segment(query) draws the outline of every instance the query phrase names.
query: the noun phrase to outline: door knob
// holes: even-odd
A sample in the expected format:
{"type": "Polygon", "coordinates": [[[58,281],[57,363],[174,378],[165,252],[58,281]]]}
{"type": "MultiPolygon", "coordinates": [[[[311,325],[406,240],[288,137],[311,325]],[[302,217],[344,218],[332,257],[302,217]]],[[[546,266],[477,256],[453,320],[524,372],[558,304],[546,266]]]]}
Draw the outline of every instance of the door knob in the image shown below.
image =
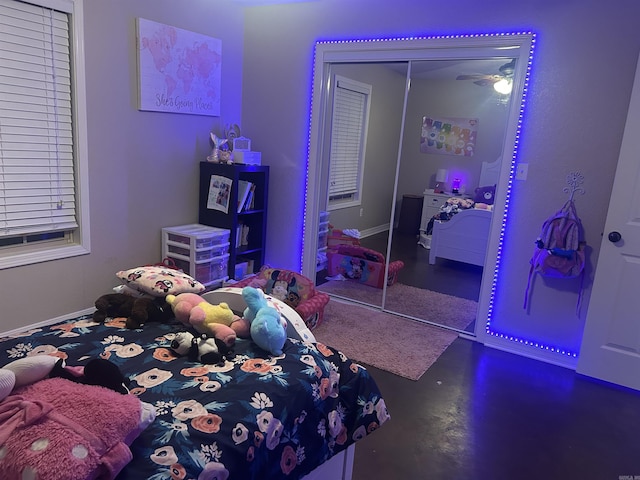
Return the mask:
{"type": "Polygon", "coordinates": [[[612,243],[616,243],[620,241],[622,238],[621,234],[620,233],[616,231],[613,231],[608,234],[608,240],[612,242],[612,243]]]}

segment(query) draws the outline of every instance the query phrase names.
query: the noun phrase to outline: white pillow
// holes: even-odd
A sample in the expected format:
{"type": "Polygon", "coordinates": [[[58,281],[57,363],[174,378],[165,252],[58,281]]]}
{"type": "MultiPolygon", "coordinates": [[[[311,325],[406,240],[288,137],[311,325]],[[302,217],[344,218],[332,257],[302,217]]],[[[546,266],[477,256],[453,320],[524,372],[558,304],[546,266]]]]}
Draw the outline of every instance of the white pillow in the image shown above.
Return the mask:
{"type": "Polygon", "coordinates": [[[116,275],[126,286],[138,291],[144,293],[157,297],[163,297],[170,294],[177,295],[181,293],[199,293],[205,291],[205,286],[184,272],[166,267],[156,266],[142,266],[126,270],[117,272],[116,275]]]}
{"type": "Polygon", "coordinates": [[[48,355],[35,355],[18,359],[4,366],[4,369],[12,371],[15,375],[15,388],[31,384],[42,379],[46,378],[53,369],[55,365],[61,358],[48,355]]]}
{"type": "Polygon", "coordinates": [[[14,372],[10,370],[6,369],[0,369],[0,401],[2,400],[10,394],[14,387],[16,378],[14,372]]]}

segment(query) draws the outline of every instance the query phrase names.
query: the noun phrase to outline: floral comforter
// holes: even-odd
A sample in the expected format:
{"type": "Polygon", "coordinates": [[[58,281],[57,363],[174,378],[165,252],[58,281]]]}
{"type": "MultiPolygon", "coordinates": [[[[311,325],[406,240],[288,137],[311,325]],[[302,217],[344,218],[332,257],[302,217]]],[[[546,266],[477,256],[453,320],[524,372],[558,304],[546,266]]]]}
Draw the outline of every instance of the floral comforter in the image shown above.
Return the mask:
{"type": "Polygon", "coordinates": [[[131,393],[156,407],[157,419],[130,445],[134,458],[119,474],[118,479],[285,479],[299,479],[351,444],[374,431],[389,418],[384,401],[375,383],[365,368],[351,361],[340,352],[322,344],[308,344],[288,338],[282,357],[271,357],[249,340],[238,340],[234,350],[235,356],[223,365],[206,365],[189,361],[186,357],[177,357],[170,348],[170,342],[180,325],[150,323],[138,330],[124,329],[124,318],[96,324],[89,315],[69,321],[0,340],[0,355],[10,361],[27,356],[43,354],[65,358],[68,366],[81,366],[93,358],[105,358],[115,363],[130,381],[131,393]]]}

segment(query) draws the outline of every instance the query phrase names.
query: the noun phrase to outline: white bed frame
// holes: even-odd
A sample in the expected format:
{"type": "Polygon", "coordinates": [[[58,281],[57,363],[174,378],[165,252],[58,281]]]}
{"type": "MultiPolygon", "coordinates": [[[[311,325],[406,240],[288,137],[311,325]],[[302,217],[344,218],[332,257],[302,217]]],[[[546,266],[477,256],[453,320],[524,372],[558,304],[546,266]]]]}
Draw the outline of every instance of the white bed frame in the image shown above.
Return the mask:
{"type": "MultiPolygon", "coordinates": [[[[470,209],[461,211],[445,222],[438,221],[434,222],[430,247],[429,264],[435,264],[437,258],[442,258],[480,266],[484,266],[492,216],[492,212],[488,210],[470,209]]],[[[501,157],[493,162],[483,162],[479,180],[479,187],[497,184],[500,172],[501,157]]]]}
{"type": "Polygon", "coordinates": [[[490,210],[469,209],[460,211],[447,221],[435,221],[433,227],[429,258],[429,264],[436,264],[436,258],[442,258],[480,266],[484,266],[492,215],[490,210]]]}
{"type": "Polygon", "coordinates": [[[345,450],[333,456],[327,461],[302,478],[302,480],[352,480],[353,465],[354,459],[355,444],[352,444],[345,450]]]}

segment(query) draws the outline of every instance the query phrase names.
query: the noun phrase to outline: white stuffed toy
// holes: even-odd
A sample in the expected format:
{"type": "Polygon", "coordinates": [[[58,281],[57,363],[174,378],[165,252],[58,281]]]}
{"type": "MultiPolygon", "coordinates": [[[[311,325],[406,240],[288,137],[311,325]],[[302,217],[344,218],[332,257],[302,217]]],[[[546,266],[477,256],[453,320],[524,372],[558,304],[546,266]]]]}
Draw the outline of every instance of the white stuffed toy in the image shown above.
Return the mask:
{"type": "Polygon", "coordinates": [[[14,372],[10,370],[6,369],[0,369],[0,401],[7,397],[12,391],[15,385],[16,378],[14,372]]]}
{"type": "Polygon", "coordinates": [[[177,333],[171,343],[171,348],[178,354],[182,356],[187,355],[191,361],[197,361],[207,364],[216,364],[223,363],[227,355],[231,354],[231,349],[220,339],[212,337],[208,337],[203,334],[196,337],[190,332],[185,331],[177,333]]]}
{"type": "Polygon", "coordinates": [[[60,359],[57,357],[46,355],[38,355],[27,357],[16,360],[0,368],[0,401],[7,397],[15,388],[30,384],[45,378],[50,374],[56,364],[60,359]]]}

